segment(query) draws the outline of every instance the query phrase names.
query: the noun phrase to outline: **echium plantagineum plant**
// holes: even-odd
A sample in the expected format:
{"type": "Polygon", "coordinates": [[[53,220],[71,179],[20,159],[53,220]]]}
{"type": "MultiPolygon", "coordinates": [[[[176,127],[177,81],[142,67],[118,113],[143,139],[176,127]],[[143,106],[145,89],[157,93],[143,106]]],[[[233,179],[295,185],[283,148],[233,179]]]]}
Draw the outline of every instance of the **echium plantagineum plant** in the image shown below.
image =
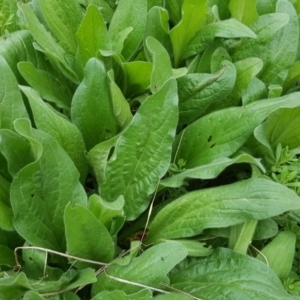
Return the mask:
{"type": "Polygon", "coordinates": [[[139,299],[176,300],[200,299],[209,300],[240,300],[299,299],[300,291],[300,91],[300,58],[299,27],[300,1],[224,0],[0,0],[0,300],[76,300],[80,299],[105,300],[135,300],[139,299]]]}

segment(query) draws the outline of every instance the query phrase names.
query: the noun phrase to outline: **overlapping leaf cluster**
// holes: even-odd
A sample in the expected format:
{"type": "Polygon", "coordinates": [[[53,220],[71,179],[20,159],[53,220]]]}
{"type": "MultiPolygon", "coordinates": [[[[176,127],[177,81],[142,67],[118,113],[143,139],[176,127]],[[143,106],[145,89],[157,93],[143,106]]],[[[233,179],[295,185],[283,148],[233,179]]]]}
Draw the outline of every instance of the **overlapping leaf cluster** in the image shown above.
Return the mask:
{"type": "Polygon", "coordinates": [[[30,1],[0,0],[0,291],[0,299],[22,299],[26,300],[127,299],[296,299],[300,291],[300,263],[299,259],[300,235],[300,164],[299,160],[300,134],[300,58],[299,27],[300,1],[226,0],[34,0],[30,1]]]}

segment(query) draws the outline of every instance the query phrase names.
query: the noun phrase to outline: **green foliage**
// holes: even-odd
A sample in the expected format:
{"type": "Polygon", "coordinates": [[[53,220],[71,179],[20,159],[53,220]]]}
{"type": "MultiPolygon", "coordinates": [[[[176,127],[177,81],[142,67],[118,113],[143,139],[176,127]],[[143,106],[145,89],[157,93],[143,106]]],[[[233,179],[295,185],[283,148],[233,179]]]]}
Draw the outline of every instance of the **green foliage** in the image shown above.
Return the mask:
{"type": "Polygon", "coordinates": [[[298,299],[300,294],[300,161],[299,24],[300,2],[285,0],[262,1],[208,0],[77,0],[0,0],[0,299],[10,300],[68,300],[227,299],[298,299]]]}

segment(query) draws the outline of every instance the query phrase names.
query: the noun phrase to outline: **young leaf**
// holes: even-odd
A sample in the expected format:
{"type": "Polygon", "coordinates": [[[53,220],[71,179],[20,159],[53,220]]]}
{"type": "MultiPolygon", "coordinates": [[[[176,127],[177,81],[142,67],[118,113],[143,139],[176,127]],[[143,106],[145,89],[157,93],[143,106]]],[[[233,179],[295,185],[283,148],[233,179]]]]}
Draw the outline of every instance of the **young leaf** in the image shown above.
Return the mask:
{"type": "Polygon", "coordinates": [[[51,136],[56,139],[59,144],[67,153],[74,163],[81,177],[81,181],[84,182],[87,174],[87,167],[88,169],[87,161],[85,155],[85,147],[83,139],[81,133],[76,126],[69,121],[65,116],[59,113],[47,104],[40,98],[38,93],[34,90],[28,87],[22,86],[20,88],[27,97],[32,111],[35,123],[38,129],[47,133],[51,136]]]}
{"type": "Polygon", "coordinates": [[[265,60],[264,69],[260,75],[260,79],[268,85],[275,84],[282,85],[288,74],[288,70],[294,62],[296,58],[299,41],[298,42],[299,38],[293,38],[295,37],[299,37],[299,32],[298,17],[294,7],[289,1],[285,0],[279,0],[277,3],[276,13],[286,13],[289,17],[289,22],[274,35],[271,40],[269,44],[265,49],[267,56],[265,60]]]}
{"type": "Polygon", "coordinates": [[[31,87],[38,91],[42,98],[46,100],[55,104],[59,108],[64,109],[68,111],[70,110],[72,97],[72,92],[68,86],[61,83],[58,78],[56,78],[50,73],[46,71],[35,68],[33,64],[29,62],[25,61],[18,63],[18,69],[21,74],[25,80],[29,83],[31,87]]]}
{"type": "Polygon", "coordinates": [[[114,14],[109,27],[109,33],[114,44],[118,39],[118,35],[125,28],[132,27],[132,32],[128,36],[124,43],[124,47],[122,51],[122,54],[126,61],[130,60],[136,52],[139,46],[142,41],[146,24],[147,16],[147,0],[141,0],[137,1],[133,0],[119,0],[117,8],[114,14]]]}
{"type": "Polygon", "coordinates": [[[109,87],[109,79],[103,62],[96,58],[91,58],[86,65],[84,73],[84,78],[74,94],[71,111],[71,117],[73,122],[80,130],[83,136],[87,150],[89,150],[99,143],[115,136],[118,131],[118,127],[113,110],[112,102],[109,87]]]}
{"type": "Polygon", "coordinates": [[[229,157],[239,149],[246,141],[250,136],[255,128],[271,113],[276,110],[283,107],[290,108],[298,107],[300,105],[298,97],[299,93],[293,93],[280,98],[258,101],[243,107],[234,107],[223,110],[219,110],[201,118],[188,126],[181,134],[177,136],[174,146],[174,154],[176,151],[178,159],[184,159],[186,162],[186,168],[193,168],[210,162],[218,158],[229,157]]]}
{"type": "Polygon", "coordinates": [[[96,295],[91,299],[94,300],[149,300],[153,299],[151,291],[145,289],[133,294],[128,295],[124,293],[125,292],[120,290],[110,291],[104,291],[96,295]]]}
{"type": "Polygon", "coordinates": [[[245,105],[258,100],[267,98],[267,89],[264,83],[259,79],[255,77],[254,77],[249,84],[246,90],[242,96],[242,104],[245,105]]]}
{"type": "Polygon", "coordinates": [[[129,264],[123,266],[119,264],[111,264],[109,268],[107,268],[105,273],[100,274],[97,281],[93,286],[92,292],[93,296],[102,291],[111,291],[120,289],[121,290],[128,294],[134,293],[139,291],[143,288],[118,281],[120,279],[135,283],[135,282],[152,287],[159,287],[159,283],[163,282],[166,278],[169,271],[187,256],[187,250],[183,245],[175,241],[168,241],[152,247],[144,252],[138,257],[133,259],[129,264]]]}
{"type": "MultiPolygon", "coordinates": [[[[65,209],[64,214],[64,220],[68,254],[90,260],[102,262],[110,262],[114,256],[114,249],[115,247],[111,237],[108,231],[102,223],[97,220],[95,216],[84,207],[79,205],[72,207],[72,205],[68,204],[65,209]]],[[[83,268],[90,266],[97,267],[85,262],[75,261],[76,267],[83,268]]]]}
{"type": "Polygon", "coordinates": [[[252,39],[256,38],[256,34],[246,26],[234,19],[230,19],[221,21],[209,24],[202,27],[196,34],[185,49],[182,55],[182,59],[184,59],[197,54],[205,50],[208,45],[217,37],[226,38],[252,38],[252,39]]]}
{"type": "Polygon", "coordinates": [[[166,172],[168,168],[171,156],[171,147],[174,138],[178,115],[177,106],[178,102],[177,95],[177,89],[175,79],[170,79],[159,91],[147,99],[141,106],[128,127],[123,132],[118,139],[115,148],[115,158],[107,165],[105,177],[106,177],[106,182],[100,186],[100,195],[107,201],[114,201],[118,196],[123,195],[125,199],[124,211],[127,219],[134,219],[139,216],[141,212],[145,210],[149,203],[149,195],[154,192],[157,185],[160,179],[166,172]]]}
{"type": "Polygon", "coordinates": [[[79,57],[82,67],[84,68],[88,60],[93,57],[96,57],[97,51],[101,49],[102,50],[110,51],[112,46],[111,45],[109,34],[108,34],[105,22],[98,8],[94,5],[89,5],[85,16],[76,34],[78,45],[77,56],[79,57]]]}
{"type": "Polygon", "coordinates": [[[283,92],[284,94],[297,83],[300,79],[300,61],[296,61],[289,69],[288,74],[284,82],[283,83],[283,92]]]}
{"type": "Polygon", "coordinates": [[[153,65],[153,69],[151,79],[151,86],[150,88],[152,93],[154,93],[160,90],[161,88],[173,75],[170,59],[168,54],[165,48],[157,41],[153,38],[152,37],[148,37],[146,41],[146,44],[149,50],[152,55],[153,65]]]}
{"type": "Polygon", "coordinates": [[[207,7],[206,0],[184,0],[182,8],[182,18],[180,22],[170,31],[170,35],[173,47],[174,55],[174,61],[176,67],[180,61],[182,54],[192,39],[199,30],[201,28],[206,24],[206,13],[207,7]]]}
{"type": "Polygon", "coordinates": [[[282,185],[266,179],[257,178],[253,178],[229,185],[213,188],[201,190],[189,193],[175,200],[163,208],[155,217],[150,226],[150,230],[146,242],[149,243],[156,241],[161,238],[170,239],[187,237],[199,234],[207,228],[225,227],[238,224],[246,221],[263,219],[280,214],[288,210],[296,209],[300,208],[299,198],[294,192],[282,185]]]}
{"type": "Polygon", "coordinates": [[[258,14],[256,8],[256,0],[231,0],[229,4],[229,8],[231,13],[231,17],[234,18],[242,23],[246,25],[249,25],[258,18],[258,14]]]}
{"type": "Polygon", "coordinates": [[[48,26],[59,42],[65,48],[66,52],[75,55],[76,47],[77,46],[75,34],[81,22],[82,18],[82,11],[78,2],[71,0],[50,0],[52,1],[44,0],[39,0],[39,6],[43,16],[48,26]]]}
{"type": "Polygon", "coordinates": [[[14,130],[13,123],[16,119],[21,118],[29,118],[21,95],[19,90],[17,81],[12,71],[4,58],[0,54],[0,70],[1,68],[0,77],[0,128],[4,128],[14,130]]]}
{"type": "Polygon", "coordinates": [[[218,248],[211,256],[189,263],[178,269],[178,271],[171,275],[171,286],[184,292],[203,299],[228,299],[229,294],[231,299],[245,299],[250,300],[254,299],[265,300],[269,299],[280,300],[285,299],[290,300],[299,298],[287,293],[275,273],[267,266],[253,258],[232,251],[224,248],[218,248]]]}
{"type": "Polygon", "coordinates": [[[15,122],[16,131],[30,142],[36,160],[22,169],[14,179],[11,188],[11,203],[15,216],[14,225],[19,234],[28,241],[34,245],[53,249],[59,251],[63,251],[65,247],[65,243],[63,217],[63,210],[68,202],[86,205],[86,194],[79,182],[79,174],[70,158],[52,137],[45,133],[31,128],[28,120],[20,119],[15,122]]]}
{"type": "Polygon", "coordinates": [[[188,124],[205,114],[210,105],[216,102],[219,103],[231,92],[234,86],[236,78],[236,70],[233,64],[228,61],[224,61],[219,71],[214,74],[204,74],[198,73],[192,74],[188,74],[182,77],[178,78],[179,114],[179,124],[188,124]]]}

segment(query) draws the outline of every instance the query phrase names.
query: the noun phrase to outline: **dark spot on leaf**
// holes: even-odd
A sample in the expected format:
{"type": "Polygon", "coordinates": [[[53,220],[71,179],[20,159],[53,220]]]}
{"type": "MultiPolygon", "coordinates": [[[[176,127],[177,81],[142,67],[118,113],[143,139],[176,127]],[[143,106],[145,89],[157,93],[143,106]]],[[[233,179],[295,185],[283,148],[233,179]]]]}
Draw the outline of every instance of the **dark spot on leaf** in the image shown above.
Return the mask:
{"type": "Polygon", "coordinates": [[[210,142],[212,140],[212,136],[210,135],[207,141],[208,142],[210,142]]]}
{"type": "Polygon", "coordinates": [[[211,145],[210,148],[211,148],[215,147],[216,143],[215,143],[211,145]]]}
{"type": "Polygon", "coordinates": [[[161,257],[161,260],[164,261],[164,259],[165,258],[161,257]]]}
{"type": "Polygon", "coordinates": [[[34,198],[35,196],[35,194],[33,192],[31,195],[31,198],[34,198]]]}
{"type": "Polygon", "coordinates": [[[29,260],[32,261],[33,260],[32,257],[29,257],[29,260]]]}

